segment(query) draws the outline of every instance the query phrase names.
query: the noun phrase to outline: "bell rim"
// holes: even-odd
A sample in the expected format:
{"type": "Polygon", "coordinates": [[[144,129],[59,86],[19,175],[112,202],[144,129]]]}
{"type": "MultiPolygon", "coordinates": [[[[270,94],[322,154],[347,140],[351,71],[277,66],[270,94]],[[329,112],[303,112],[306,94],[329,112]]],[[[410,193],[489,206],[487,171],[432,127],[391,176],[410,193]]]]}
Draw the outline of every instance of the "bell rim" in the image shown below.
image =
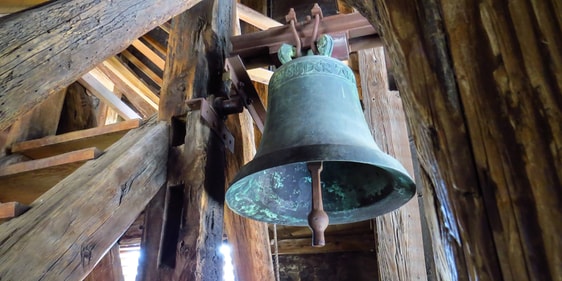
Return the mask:
{"type": "Polygon", "coordinates": [[[297,147],[291,147],[277,150],[264,154],[257,153],[255,158],[250,161],[243,166],[229,185],[231,186],[242,178],[263,170],[275,167],[294,163],[324,161],[335,161],[350,162],[366,164],[372,164],[386,169],[390,169],[402,174],[408,178],[414,184],[413,180],[400,162],[391,156],[377,149],[367,148],[360,146],[340,144],[317,144],[315,145],[308,145],[297,147]],[[331,156],[339,152],[340,157],[331,159],[321,158],[326,156],[321,155],[324,147],[329,147],[331,156]],[[392,166],[373,161],[371,159],[383,160],[389,162],[394,162],[392,166]],[[275,161],[268,162],[267,158],[275,159],[275,161]],[[294,155],[294,158],[288,158],[294,155]]]}
{"type": "Polygon", "coordinates": [[[252,218],[252,219],[269,223],[275,223],[285,225],[300,226],[304,226],[308,225],[307,218],[299,218],[293,221],[274,221],[261,218],[254,218],[238,211],[236,207],[233,207],[229,199],[235,191],[237,182],[246,177],[264,170],[285,165],[303,163],[316,161],[335,162],[350,162],[371,165],[382,170],[396,178],[396,182],[405,182],[400,187],[401,195],[397,190],[393,190],[381,200],[386,207],[382,210],[378,210],[378,206],[374,204],[354,209],[346,210],[335,212],[328,212],[330,219],[330,224],[339,224],[356,222],[374,218],[397,209],[409,201],[416,193],[415,183],[400,162],[382,151],[370,148],[348,145],[321,144],[317,145],[311,145],[294,148],[281,149],[262,155],[258,153],[256,157],[241,168],[239,172],[234,179],[229,185],[231,187],[227,190],[225,201],[229,208],[239,215],[252,218]],[[355,212],[360,213],[364,213],[372,211],[372,215],[358,217],[350,220],[340,221],[344,218],[350,218],[345,214],[348,212],[355,212]],[[330,146],[330,153],[334,156],[340,156],[326,159],[324,153],[326,146],[330,146]],[[268,158],[276,160],[268,162],[268,158]],[[384,162],[389,163],[393,165],[385,165],[384,162]]]}

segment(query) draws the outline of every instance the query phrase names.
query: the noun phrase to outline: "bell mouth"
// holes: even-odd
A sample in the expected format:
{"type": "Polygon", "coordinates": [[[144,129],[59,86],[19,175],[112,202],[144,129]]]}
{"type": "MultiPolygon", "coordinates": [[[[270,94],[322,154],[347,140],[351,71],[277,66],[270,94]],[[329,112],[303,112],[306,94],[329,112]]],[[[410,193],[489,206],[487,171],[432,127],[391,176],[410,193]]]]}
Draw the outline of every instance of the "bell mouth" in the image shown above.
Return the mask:
{"type": "Polygon", "coordinates": [[[292,148],[288,150],[281,150],[265,155],[260,155],[243,167],[226,194],[226,203],[237,214],[260,221],[285,225],[308,226],[307,217],[311,209],[312,190],[310,173],[307,168],[307,162],[321,161],[325,164],[321,175],[323,204],[330,220],[330,224],[341,224],[367,220],[391,211],[406,203],[415,193],[415,185],[398,161],[380,151],[345,145],[315,145],[306,147],[292,148]]]}

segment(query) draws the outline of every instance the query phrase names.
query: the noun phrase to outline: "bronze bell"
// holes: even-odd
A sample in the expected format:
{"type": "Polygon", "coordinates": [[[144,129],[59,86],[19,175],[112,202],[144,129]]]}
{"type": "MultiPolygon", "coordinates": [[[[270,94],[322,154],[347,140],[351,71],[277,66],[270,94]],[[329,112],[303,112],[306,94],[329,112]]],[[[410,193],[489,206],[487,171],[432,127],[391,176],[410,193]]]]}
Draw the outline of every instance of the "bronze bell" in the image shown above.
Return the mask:
{"type": "Polygon", "coordinates": [[[226,194],[226,202],[235,213],[257,220],[275,224],[301,226],[307,225],[307,217],[312,207],[312,183],[315,179],[308,168],[308,163],[321,163],[321,198],[331,224],[349,223],[370,219],[396,209],[407,202],[415,193],[415,185],[403,166],[395,159],[381,151],[375,143],[365,120],[359,99],[354,75],[351,69],[338,60],[325,56],[302,56],[281,66],[272,76],[269,86],[268,108],[263,135],[255,158],[240,170],[226,194]]]}

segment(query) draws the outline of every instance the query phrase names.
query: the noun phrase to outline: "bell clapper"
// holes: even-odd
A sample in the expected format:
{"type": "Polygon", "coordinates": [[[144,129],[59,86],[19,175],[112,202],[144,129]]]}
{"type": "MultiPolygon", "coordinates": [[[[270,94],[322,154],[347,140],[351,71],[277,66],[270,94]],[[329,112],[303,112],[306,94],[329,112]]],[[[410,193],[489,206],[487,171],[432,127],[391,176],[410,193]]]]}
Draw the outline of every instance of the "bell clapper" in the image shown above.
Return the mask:
{"type": "Polygon", "coordinates": [[[324,232],[327,227],[329,223],[329,218],[327,214],[323,209],[322,195],[321,186],[321,179],[320,175],[323,167],[321,160],[316,162],[308,162],[307,165],[309,172],[310,170],[312,181],[312,207],[311,211],[308,216],[308,221],[309,225],[312,230],[312,247],[323,247],[325,244],[325,239],[324,232]]]}

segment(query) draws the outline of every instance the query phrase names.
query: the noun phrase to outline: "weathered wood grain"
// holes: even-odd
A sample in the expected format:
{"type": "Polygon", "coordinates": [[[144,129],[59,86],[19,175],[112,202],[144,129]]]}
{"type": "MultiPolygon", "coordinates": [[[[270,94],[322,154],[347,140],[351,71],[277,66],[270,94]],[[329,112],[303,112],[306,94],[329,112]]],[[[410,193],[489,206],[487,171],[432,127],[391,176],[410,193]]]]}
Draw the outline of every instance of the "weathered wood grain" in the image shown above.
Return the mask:
{"type": "MultiPolygon", "coordinates": [[[[292,255],[315,254],[320,254],[344,252],[349,253],[352,257],[354,252],[375,252],[376,248],[372,233],[368,233],[366,234],[340,235],[332,236],[326,234],[326,244],[322,247],[312,247],[310,237],[302,238],[282,239],[278,240],[278,255],[292,255]]],[[[389,279],[377,279],[376,275],[369,280],[391,280],[389,279]]],[[[274,247],[272,244],[271,248],[274,252],[274,247]]],[[[371,266],[376,267],[376,264],[371,266]]],[[[332,266],[339,266],[335,264],[332,266]]]]}
{"type": "Polygon", "coordinates": [[[161,265],[159,261],[161,244],[161,240],[163,232],[163,228],[165,217],[165,207],[167,186],[163,186],[147,205],[144,211],[144,227],[141,239],[141,254],[139,260],[137,276],[137,280],[148,280],[153,281],[164,280],[159,277],[162,271],[170,272],[172,269],[161,265]]]}
{"type": "MultiPolygon", "coordinates": [[[[60,118],[56,132],[58,134],[62,134],[73,131],[87,129],[97,126],[97,120],[95,114],[96,109],[94,105],[93,98],[87,93],[86,88],[77,82],[75,82],[67,87],[62,110],[60,114],[60,118]]],[[[56,114],[53,112],[43,116],[48,116],[56,114]]]]}
{"type": "Polygon", "coordinates": [[[104,256],[97,264],[87,277],[83,281],[124,281],[124,278],[121,263],[119,247],[119,244],[116,243],[104,256]]]}
{"type": "Polygon", "coordinates": [[[84,164],[87,161],[97,158],[101,153],[97,148],[91,147],[46,158],[36,160],[26,161],[4,166],[0,168],[0,201],[17,201],[26,204],[30,204],[44,193],[84,164]]]}
{"type": "MultiPolygon", "coordinates": [[[[231,254],[237,280],[275,280],[272,257],[269,242],[267,224],[249,219],[238,215],[225,206],[224,215],[225,227],[224,231],[232,248],[231,254]]],[[[226,174],[227,184],[229,184],[241,167],[252,159],[255,154],[256,150],[253,121],[248,111],[244,110],[242,113],[229,116],[226,121],[226,126],[233,135],[235,140],[234,147],[234,153],[226,153],[226,174]]],[[[240,4],[236,4],[238,8],[233,10],[232,26],[234,35],[240,34],[239,26],[240,4]]],[[[255,1],[249,4],[260,9],[266,6],[265,1],[255,1]]]]}
{"type": "Polygon", "coordinates": [[[163,81],[161,77],[157,74],[148,66],[138,58],[131,53],[127,50],[125,50],[120,53],[122,57],[123,57],[134,65],[147,76],[155,83],[160,86],[162,85],[163,81]]]}
{"type": "MultiPolygon", "coordinates": [[[[271,255],[267,224],[262,222],[255,221],[238,215],[225,206],[225,233],[229,243],[232,247],[232,253],[233,263],[236,269],[237,280],[274,280],[273,264],[271,255]]],[[[227,153],[226,158],[226,169],[227,183],[233,179],[240,168],[252,159],[255,154],[255,147],[253,129],[253,120],[248,112],[245,111],[237,115],[230,115],[227,121],[227,126],[235,139],[235,154],[227,153]]]]}
{"type": "MultiPolygon", "coordinates": [[[[382,150],[394,157],[403,164],[409,174],[413,178],[413,168],[406,122],[401,100],[398,92],[389,90],[384,52],[383,48],[358,50],[359,64],[359,72],[361,77],[363,100],[365,108],[365,117],[377,144],[382,150]]],[[[380,280],[427,280],[423,242],[421,234],[420,211],[417,198],[413,197],[407,204],[388,214],[375,218],[376,226],[377,261],[379,266],[380,280]]]]}
{"type": "Polygon", "coordinates": [[[7,142],[8,146],[14,143],[43,137],[57,134],[57,129],[63,106],[65,99],[66,89],[62,89],[54,94],[31,110],[23,115],[10,127],[10,131],[7,142]],[[45,116],[49,116],[49,118],[45,118],[45,116]]]}
{"type": "Polygon", "coordinates": [[[0,203],[0,223],[4,220],[11,219],[18,216],[22,214],[29,209],[29,206],[24,205],[19,202],[6,202],[4,203],[0,203]]]}
{"type": "Polygon", "coordinates": [[[350,1],[379,28],[391,57],[421,166],[421,180],[424,184],[424,205],[433,240],[438,242],[435,260],[438,277],[442,280],[561,280],[562,243],[559,237],[562,232],[562,224],[551,220],[562,215],[562,194],[558,191],[562,183],[562,93],[562,54],[557,46],[561,45],[560,6],[556,1],[517,1],[508,3],[492,1],[428,1],[422,2],[377,0],[377,1],[350,1]]]}
{"type": "MultiPolygon", "coordinates": [[[[143,250],[151,251],[143,262],[146,267],[141,276],[141,280],[220,280],[222,276],[222,260],[219,254],[218,248],[222,242],[223,226],[224,176],[224,146],[220,140],[201,119],[201,114],[199,110],[188,112],[185,118],[185,145],[171,150],[168,162],[171,167],[176,168],[168,174],[167,189],[147,212],[146,228],[151,230],[143,238],[143,250]],[[166,221],[173,212],[166,204],[170,204],[173,192],[182,198],[175,201],[183,206],[180,211],[179,220],[170,242],[164,238],[172,227],[166,229],[170,224],[166,221]],[[160,229],[161,233],[154,231],[160,229]]],[[[226,86],[222,78],[225,57],[227,52],[227,39],[230,33],[231,1],[223,0],[202,2],[183,14],[172,20],[171,37],[176,36],[177,42],[170,37],[158,119],[170,121],[172,116],[182,113],[186,99],[226,94],[226,86]]]]}
{"type": "Polygon", "coordinates": [[[165,181],[167,152],[168,134],[168,125],[152,120],[131,132],[118,142],[109,148],[107,152],[94,161],[89,162],[40,197],[27,213],[0,226],[0,278],[7,281],[18,280],[82,280],[130,225],[165,181]]]}
{"type": "Polygon", "coordinates": [[[142,124],[142,120],[138,119],[133,119],[112,124],[73,132],[25,141],[14,144],[11,149],[12,153],[19,153],[27,156],[33,159],[44,158],[60,154],[93,146],[102,151],[114,143],[131,130],[138,127],[142,124]]]}
{"type": "Polygon", "coordinates": [[[120,98],[115,95],[111,89],[109,89],[104,85],[90,73],[83,74],[83,76],[79,78],[78,82],[85,87],[88,91],[94,95],[119,114],[123,119],[127,120],[136,119],[140,119],[141,117],[137,112],[132,109],[124,102],[120,98]]]}
{"type": "Polygon", "coordinates": [[[129,82],[124,80],[123,76],[119,74],[119,70],[111,69],[102,63],[97,65],[90,73],[99,80],[105,80],[111,82],[114,93],[120,93],[125,96],[134,108],[141,114],[143,118],[148,118],[157,112],[158,105],[151,100],[139,89],[137,87],[131,86],[129,82]]]}
{"type": "Polygon", "coordinates": [[[153,0],[140,2],[135,0],[113,1],[83,0],[62,0],[49,3],[36,8],[0,18],[0,102],[0,130],[7,128],[20,114],[27,111],[46,98],[49,94],[70,84],[95,65],[126,48],[133,40],[199,2],[198,0],[153,0]]]}
{"type": "Polygon", "coordinates": [[[115,57],[111,57],[101,63],[110,70],[122,81],[131,88],[154,109],[158,109],[159,98],[150,87],[147,86],[144,82],[140,80],[136,74],[125,65],[121,61],[115,57]]]}

